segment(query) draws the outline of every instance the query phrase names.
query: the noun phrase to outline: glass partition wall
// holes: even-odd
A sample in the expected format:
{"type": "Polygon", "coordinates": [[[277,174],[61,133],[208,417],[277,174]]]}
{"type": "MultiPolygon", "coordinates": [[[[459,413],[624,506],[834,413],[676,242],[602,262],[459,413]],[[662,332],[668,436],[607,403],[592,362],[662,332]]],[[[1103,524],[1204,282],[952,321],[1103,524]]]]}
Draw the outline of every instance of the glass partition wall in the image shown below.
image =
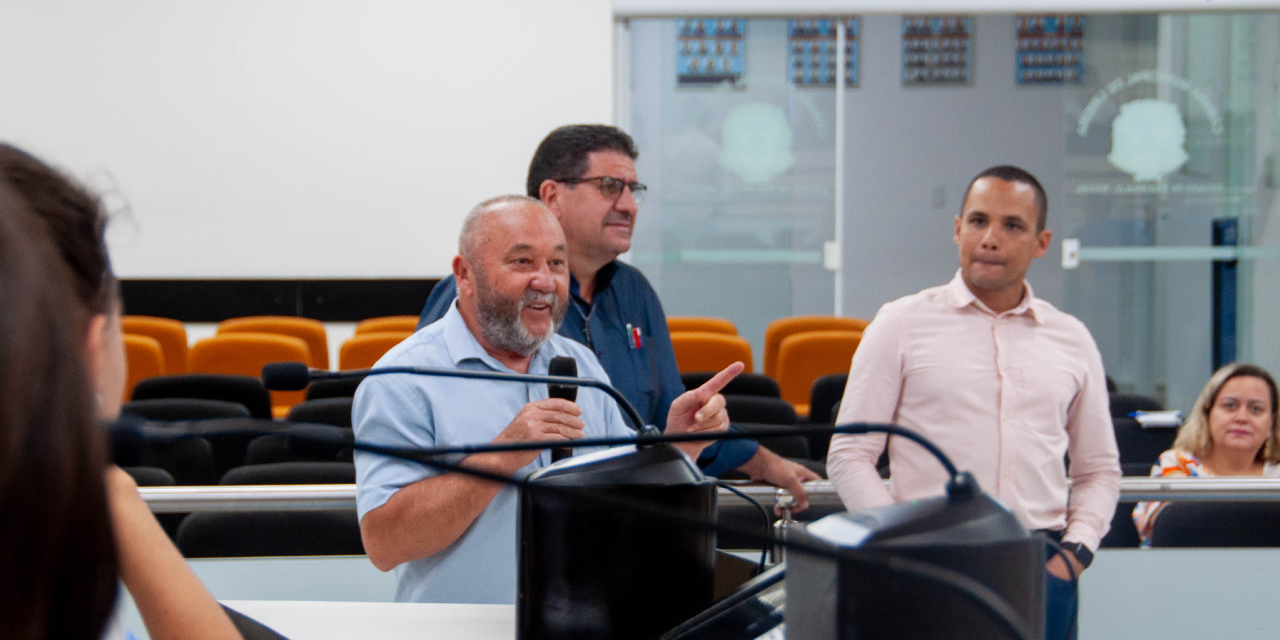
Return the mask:
{"type": "Polygon", "coordinates": [[[984,15],[939,17],[864,15],[848,26],[849,69],[840,124],[831,74],[815,75],[836,57],[816,16],[781,19],[634,19],[620,23],[624,112],[619,117],[641,146],[638,172],[651,189],[638,222],[630,259],[653,281],[669,315],[714,315],[732,319],[755,349],[758,368],[764,327],[779,316],[833,312],[837,273],[824,267],[824,242],[839,240],[842,314],[870,318],[883,303],[950,280],[957,267],[952,222],[971,176],[995,164],[1016,164],[1039,176],[1048,193],[1053,244],[1028,275],[1037,295],[1085,321],[1119,390],[1153,396],[1172,409],[1187,410],[1216,364],[1240,359],[1280,370],[1280,221],[1273,210],[1280,178],[1280,13],[1068,15],[1064,16],[984,15]],[[835,237],[837,148],[842,149],[842,237],[835,237]]]}
{"type": "Polygon", "coordinates": [[[630,129],[641,151],[636,170],[651,189],[637,224],[631,258],[658,290],[669,315],[706,315],[730,318],[752,345],[758,371],[762,355],[762,336],[767,323],[783,315],[832,313],[833,274],[823,268],[823,244],[833,239],[835,125],[833,88],[800,88],[788,81],[788,20],[741,20],[741,39],[720,39],[741,43],[742,75],[722,82],[699,82],[696,76],[682,75],[682,43],[694,41],[695,51],[715,38],[690,38],[689,20],[639,20],[630,22],[630,129]]]}

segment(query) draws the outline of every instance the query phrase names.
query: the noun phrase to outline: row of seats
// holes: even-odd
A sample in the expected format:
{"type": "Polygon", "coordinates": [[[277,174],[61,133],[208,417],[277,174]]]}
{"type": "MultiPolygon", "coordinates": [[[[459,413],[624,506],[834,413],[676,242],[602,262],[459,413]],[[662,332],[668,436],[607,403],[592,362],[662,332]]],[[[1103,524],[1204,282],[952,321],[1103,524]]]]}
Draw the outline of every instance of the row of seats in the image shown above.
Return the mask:
{"type": "MultiPolygon", "coordinates": [[[[271,415],[267,392],[258,378],[207,374],[159,377],[143,381],[135,391],[134,400],[124,406],[125,412],[156,421],[191,421],[220,418],[247,417],[269,419],[271,415]]],[[[1128,415],[1137,407],[1156,411],[1160,405],[1152,399],[1121,394],[1111,394],[1113,419],[1122,465],[1127,475],[1146,475],[1160,453],[1172,445],[1175,429],[1143,428],[1128,415]]],[[[730,419],[748,430],[754,425],[801,425],[802,421],[789,403],[781,399],[779,385],[771,378],[758,374],[741,374],[723,389],[730,419]]],[[[351,399],[361,381],[357,379],[316,381],[304,392],[306,400],[293,407],[286,417],[289,422],[318,423],[351,428],[351,399]]],[[[834,423],[848,374],[840,373],[823,376],[814,383],[809,401],[812,408],[808,426],[834,423]]],[[[810,437],[777,438],[767,444],[786,457],[807,460],[819,466],[826,458],[829,435],[810,437]]],[[[686,388],[697,388],[710,377],[711,373],[689,373],[682,376],[686,388]]],[[[815,468],[821,475],[826,469],[815,468]]]]}
{"type": "MultiPolygon", "coordinates": [[[[334,555],[360,555],[364,553],[355,511],[350,509],[268,512],[211,512],[188,514],[159,514],[157,518],[186,558],[334,555]]],[[[238,467],[223,474],[218,485],[234,485],[355,484],[355,466],[350,462],[322,461],[288,461],[261,463],[238,467]]],[[[135,466],[124,468],[142,486],[175,486],[176,480],[170,473],[158,467],[135,466]]]]}
{"type": "MultiPolygon", "coordinates": [[[[225,513],[165,514],[158,516],[187,558],[338,555],[359,555],[364,553],[356,513],[353,509],[333,510],[225,513]]],[[[1280,506],[1275,503],[1175,503],[1165,508],[1154,528],[1153,547],[1280,547],[1280,506]]],[[[346,462],[279,462],[240,467],[223,475],[220,485],[347,484],[355,482],[355,466],[346,462]]],[[[716,519],[721,523],[747,527],[757,524],[754,508],[719,508],[716,519]]],[[[127,469],[143,485],[167,485],[173,482],[162,470],[135,466],[127,469]]],[[[754,546],[754,541],[721,534],[717,542],[719,548],[745,548],[754,546]]],[[[814,508],[799,516],[809,522],[833,510],[814,508]]],[[[1131,503],[1118,506],[1118,517],[1132,511],[1131,503]]],[[[1102,546],[1117,547],[1108,535],[1102,546]]]]}
{"type": "MultiPolygon", "coordinates": [[[[271,396],[259,377],[222,374],[183,374],[172,376],[155,376],[140,381],[131,393],[131,402],[125,403],[124,409],[146,418],[161,420],[192,420],[245,415],[256,418],[269,419],[276,417],[307,416],[296,420],[329,423],[330,420],[313,420],[319,399],[344,398],[348,400],[353,396],[361,378],[315,381],[300,393],[304,401],[295,405],[283,416],[276,416],[271,403],[271,396]]],[[[345,424],[350,427],[349,406],[345,424]]]]}
{"type": "MultiPolygon", "coordinates": [[[[143,395],[174,394],[179,398],[140,400],[127,404],[125,410],[155,420],[183,420],[161,428],[168,433],[191,436],[157,441],[127,463],[160,469],[161,482],[138,480],[146,484],[190,484],[235,483],[237,478],[252,477],[264,483],[257,471],[238,471],[249,468],[300,462],[333,462],[350,459],[352,436],[350,428],[351,397],[360,380],[319,381],[305,392],[309,400],[295,406],[287,418],[298,423],[327,423],[331,426],[301,425],[243,418],[250,412],[245,403],[256,406],[259,417],[267,410],[266,392],[257,379],[228,376],[181,376],[149,380],[139,387],[143,395]],[[315,429],[329,430],[328,441],[342,444],[300,449],[290,443],[289,435],[299,433],[315,435],[315,429]],[[223,401],[182,399],[185,395],[216,395],[219,388],[223,401]]],[[[1176,429],[1143,428],[1129,416],[1134,410],[1160,410],[1160,404],[1151,398],[1113,393],[1110,400],[1121,461],[1127,475],[1146,475],[1160,453],[1171,446],[1176,429]]],[[[728,413],[735,425],[747,431],[802,424],[791,405],[781,399],[778,382],[761,374],[742,374],[724,389],[728,413]]],[[[825,459],[830,436],[796,436],[763,437],[762,442],[780,454],[805,464],[825,477],[825,459]]],[[[810,425],[834,422],[847,373],[823,375],[812,387],[810,425]]],[[[291,532],[290,517],[279,514],[247,514],[243,522],[230,516],[201,515],[191,522],[218,521],[217,527],[238,526],[291,532]]],[[[1139,542],[1130,517],[1134,503],[1122,503],[1115,511],[1111,532],[1103,542],[1103,547],[1136,547],[1139,542]]],[[[211,548],[189,540],[214,539],[191,533],[183,550],[192,554],[231,554],[230,547],[211,548]]],[[[338,482],[309,472],[293,472],[298,475],[271,484],[338,482]]],[[[749,524],[757,515],[752,511],[722,513],[722,520],[749,524]]],[[[704,383],[710,373],[683,374],[685,385],[691,389],[704,383]]],[[[349,514],[314,517],[343,520],[338,530],[352,531],[349,514]]],[[[276,549],[282,543],[251,537],[259,550],[276,549]]],[[[1187,544],[1179,533],[1162,537],[1166,544],[1187,544]]],[[[170,519],[167,523],[174,535],[181,535],[179,520],[170,519]]],[[[726,538],[721,546],[747,546],[745,542],[726,538]]],[[[805,520],[822,516],[825,512],[805,513],[805,520]]],[[[191,524],[187,529],[199,532],[204,525],[191,524]]]]}
{"type": "MultiPolygon", "coordinates": [[[[868,320],[833,316],[797,316],[775,320],[767,326],[764,338],[764,375],[779,381],[781,398],[792,404],[799,416],[807,416],[810,412],[810,398],[815,381],[825,375],[847,372],[868,320]]],[[[738,335],[736,326],[726,319],[709,317],[670,317],[667,322],[680,373],[717,371],[736,361],[745,362],[748,374],[753,371],[753,356],[749,341],[738,335]]]]}
{"type": "MultiPolygon", "coordinates": [[[[350,459],[351,449],[300,453],[288,443],[288,429],[303,428],[289,423],[323,423],[341,431],[340,441],[351,442],[351,397],[360,380],[324,381],[313,384],[285,414],[287,423],[258,420],[236,424],[236,419],[273,417],[272,399],[256,377],[229,375],[181,375],[153,377],[139,383],[126,410],[151,420],[169,422],[168,431],[189,435],[148,447],[131,469],[143,484],[323,483],[340,481],[305,471],[291,478],[262,476],[271,469],[306,468],[306,464],[339,465],[350,459]]],[[[748,373],[738,377],[724,390],[731,420],[745,430],[801,424],[796,406],[807,408],[809,424],[833,423],[847,378],[847,367],[861,334],[847,318],[788,318],[772,325],[766,339],[766,370],[787,372],[788,345],[802,344],[830,333],[852,345],[833,368],[839,373],[812,373],[803,394],[785,391],[794,376],[785,376],[781,382],[767,375],[748,373]]],[[[318,529],[339,532],[337,547],[326,541],[323,546],[357,554],[358,532],[352,513],[313,513],[297,518],[280,514],[242,514],[247,520],[223,514],[198,514],[193,518],[167,517],[166,524],[189,556],[277,554],[285,539],[323,540],[327,534],[309,537],[297,532],[318,529]],[[228,535],[209,535],[204,527],[224,528],[234,523],[237,531],[264,527],[276,533],[267,537],[247,535],[259,547],[225,546],[228,535]]],[[[1129,416],[1133,410],[1159,410],[1159,404],[1149,398],[1112,394],[1112,410],[1125,474],[1145,475],[1160,452],[1172,444],[1173,430],[1143,429],[1129,416]]],[[[763,442],[781,455],[801,461],[825,477],[825,459],[830,437],[795,436],[766,437],[763,442]]],[[[723,335],[742,345],[731,322],[712,318],[671,318],[673,342],[681,335],[723,335]]],[[[1132,503],[1120,505],[1105,546],[1136,546],[1137,540],[1129,515],[1132,503]]],[[[219,326],[219,338],[242,339],[261,345],[262,332],[242,330],[271,328],[248,319],[219,326]]],[[[380,329],[412,329],[417,318],[408,316],[362,323],[355,338],[391,333],[380,329]]],[[[693,388],[705,382],[710,373],[684,373],[686,386],[693,388]]],[[[369,364],[407,334],[406,330],[370,358],[369,364]]],[[[834,350],[824,345],[818,355],[802,358],[811,363],[834,350]]],[[[294,317],[278,326],[303,326],[294,317]]],[[[752,360],[748,351],[732,359],[752,360]]],[[[174,341],[185,346],[185,331],[174,341]]],[[[288,340],[307,341],[295,336],[282,336],[288,340]]],[[[725,539],[724,547],[739,543],[725,539]]],[[[719,369],[718,363],[700,368],[719,369]]]]}
{"type": "MultiPolygon", "coordinates": [[[[282,361],[303,361],[315,368],[329,369],[327,338],[323,323],[313,319],[283,316],[258,316],[228,319],[218,324],[216,336],[198,342],[188,350],[186,330],[180,321],[147,316],[125,316],[123,326],[130,371],[124,395],[127,400],[140,381],[150,377],[188,373],[209,373],[257,376],[264,364],[282,361]]],[[[846,371],[867,320],[826,316],[803,316],[780,319],[770,324],[765,334],[765,374],[781,381],[781,395],[802,417],[809,413],[809,398],[814,382],[822,375],[846,371]]],[[[682,372],[719,370],[733,361],[745,361],[750,372],[753,359],[749,343],[737,335],[736,327],[728,320],[716,318],[673,317],[668,320],[678,364],[682,372]]],[[[338,367],[341,371],[368,367],[416,328],[416,316],[391,316],[365,320],[357,325],[355,335],[341,346],[338,367]]],[[[273,415],[281,418],[304,397],[299,392],[271,392],[273,415]]]]}
{"type": "MultiPolygon", "coordinates": [[[[257,376],[264,364],[283,361],[307,362],[313,368],[328,369],[330,365],[327,337],[323,323],[315,319],[281,316],[258,316],[229,319],[218,324],[216,336],[198,342],[189,348],[185,329],[182,323],[171,319],[146,316],[124,316],[122,323],[129,369],[125,395],[127,400],[140,380],[161,375],[177,375],[187,373],[210,373],[257,376]]],[[[339,353],[339,370],[347,370],[370,367],[387,351],[410,335],[416,326],[417,318],[412,316],[390,316],[365,320],[357,325],[355,335],[343,343],[339,353]]],[[[275,415],[282,416],[303,398],[298,392],[272,392],[272,399],[275,415]]]]}

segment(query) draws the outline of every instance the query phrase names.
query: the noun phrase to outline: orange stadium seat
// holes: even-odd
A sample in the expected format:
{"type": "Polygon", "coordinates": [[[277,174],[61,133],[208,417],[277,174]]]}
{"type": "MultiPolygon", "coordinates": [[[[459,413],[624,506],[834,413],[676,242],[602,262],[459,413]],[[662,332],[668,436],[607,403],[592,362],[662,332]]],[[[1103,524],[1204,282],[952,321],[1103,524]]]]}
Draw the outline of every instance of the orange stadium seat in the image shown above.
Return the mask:
{"type": "MultiPolygon", "coordinates": [[[[260,378],[262,366],[270,363],[287,361],[302,362],[311,361],[307,343],[300,338],[278,334],[233,332],[224,333],[199,341],[192,347],[190,355],[190,372],[195,373],[213,373],[239,375],[260,378]]],[[[304,400],[304,391],[290,392],[271,391],[274,416],[283,418],[293,405],[304,400]]]]}
{"type": "Polygon", "coordinates": [[[737,361],[744,362],[745,372],[752,373],[752,354],[749,342],[745,339],[738,336],[707,332],[676,332],[671,334],[672,344],[675,354],[679,371],[683,373],[699,371],[718,371],[737,361]]]}
{"type": "Polygon", "coordinates": [[[329,355],[326,330],[322,322],[313,319],[289,316],[249,316],[225,320],[217,325],[217,334],[241,332],[276,334],[295,337],[304,340],[308,347],[311,358],[307,361],[311,367],[319,369],[329,369],[329,355]]]}
{"type": "Polygon", "coordinates": [[[668,332],[698,332],[721,333],[731,335],[738,335],[737,327],[730,321],[722,318],[685,316],[687,317],[667,317],[668,332]]]}
{"type": "Polygon", "coordinates": [[[370,368],[390,349],[413,334],[403,331],[384,331],[382,332],[359,333],[346,341],[341,345],[339,356],[339,370],[346,370],[370,368]]]}
{"type": "Polygon", "coordinates": [[[355,329],[355,334],[359,335],[367,333],[392,332],[405,332],[412,333],[416,331],[419,317],[415,316],[405,315],[401,316],[386,316],[366,319],[358,323],[355,329]]]}
{"type": "Polygon", "coordinates": [[[140,380],[165,374],[165,362],[161,343],[156,339],[149,336],[130,334],[124,334],[125,353],[127,360],[127,379],[122,400],[127,402],[131,396],[133,389],[140,380]]]}
{"type": "Polygon", "coordinates": [[[778,353],[777,376],[782,398],[796,407],[797,414],[808,416],[811,388],[816,379],[827,374],[849,372],[853,355],[859,344],[862,335],[860,331],[808,331],[789,336],[782,341],[778,353]]]}
{"type": "Polygon", "coordinates": [[[149,316],[125,315],[122,319],[122,333],[153,337],[160,343],[164,358],[164,373],[168,375],[187,373],[188,347],[188,338],[183,323],[173,319],[149,316]]]}
{"type": "Polygon", "coordinates": [[[809,331],[862,331],[871,321],[859,318],[830,316],[795,316],[775,320],[768,325],[765,332],[763,366],[765,375],[778,379],[777,367],[780,344],[785,338],[794,334],[809,331]]]}

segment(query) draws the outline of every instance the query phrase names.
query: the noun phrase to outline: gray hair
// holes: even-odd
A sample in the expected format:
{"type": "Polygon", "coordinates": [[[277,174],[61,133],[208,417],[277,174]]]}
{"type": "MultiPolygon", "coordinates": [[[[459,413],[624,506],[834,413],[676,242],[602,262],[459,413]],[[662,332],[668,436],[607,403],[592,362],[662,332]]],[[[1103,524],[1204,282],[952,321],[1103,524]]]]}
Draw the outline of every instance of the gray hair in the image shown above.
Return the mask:
{"type": "Polygon", "coordinates": [[[481,223],[487,214],[497,209],[516,204],[532,204],[544,208],[544,204],[538,199],[526,196],[513,194],[499,196],[488,199],[475,206],[464,218],[459,238],[458,252],[474,267],[478,266],[477,255],[479,247],[485,239],[486,233],[484,227],[481,223]]]}

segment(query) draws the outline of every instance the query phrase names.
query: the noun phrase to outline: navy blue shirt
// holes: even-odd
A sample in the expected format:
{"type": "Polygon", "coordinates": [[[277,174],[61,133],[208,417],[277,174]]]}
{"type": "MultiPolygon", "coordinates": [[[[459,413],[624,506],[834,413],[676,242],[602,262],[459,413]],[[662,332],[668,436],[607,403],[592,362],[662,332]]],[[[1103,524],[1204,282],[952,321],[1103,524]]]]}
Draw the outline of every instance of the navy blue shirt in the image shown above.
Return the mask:
{"type": "MultiPolygon", "coordinates": [[[[670,405],[685,389],[681,380],[662,307],[656,293],[641,272],[629,265],[614,260],[597,273],[596,291],[591,304],[580,298],[577,280],[571,276],[570,290],[571,306],[558,330],[559,334],[584,344],[594,352],[616,388],[633,404],[647,423],[664,430],[670,405]]],[[[705,449],[697,462],[709,476],[739,467],[756,454],[759,444],[748,440],[716,442],[705,449]]],[[[443,317],[456,297],[456,282],[450,275],[439,282],[431,292],[418,324],[421,328],[443,317]]]]}

